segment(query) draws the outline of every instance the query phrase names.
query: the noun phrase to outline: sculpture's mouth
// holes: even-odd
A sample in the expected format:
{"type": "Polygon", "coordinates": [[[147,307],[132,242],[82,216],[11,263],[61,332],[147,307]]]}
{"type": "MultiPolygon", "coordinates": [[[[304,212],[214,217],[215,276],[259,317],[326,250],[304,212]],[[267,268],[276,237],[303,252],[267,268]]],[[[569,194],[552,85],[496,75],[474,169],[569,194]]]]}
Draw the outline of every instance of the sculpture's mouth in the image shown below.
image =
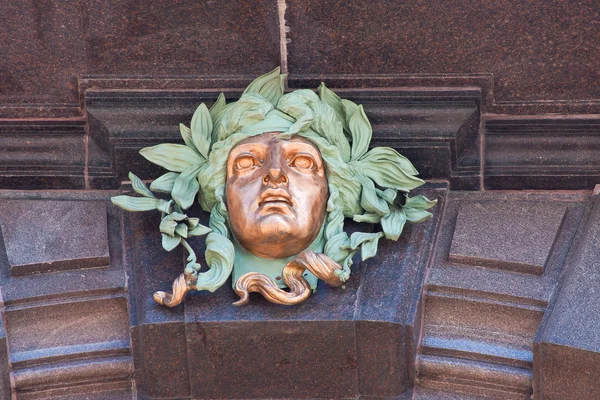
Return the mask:
{"type": "Polygon", "coordinates": [[[280,189],[268,189],[261,194],[258,205],[261,207],[265,205],[286,205],[291,207],[293,205],[291,196],[286,190],[280,189]]]}

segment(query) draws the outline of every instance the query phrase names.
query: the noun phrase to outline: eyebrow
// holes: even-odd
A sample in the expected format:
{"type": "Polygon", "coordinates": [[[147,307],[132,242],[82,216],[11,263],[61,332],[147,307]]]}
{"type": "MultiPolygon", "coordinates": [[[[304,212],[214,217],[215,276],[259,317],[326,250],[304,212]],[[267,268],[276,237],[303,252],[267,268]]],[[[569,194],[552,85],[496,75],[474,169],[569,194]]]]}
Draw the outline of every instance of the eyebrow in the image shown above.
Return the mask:
{"type": "Polygon", "coordinates": [[[237,146],[231,150],[231,153],[237,154],[245,152],[254,153],[255,153],[256,148],[259,147],[262,152],[266,151],[264,150],[270,146],[260,143],[244,143],[246,144],[241,144],[237,146]]]}
{"type": "Polygon", "coordinates": [[[319,150],[312,145],[312,144],[296,141],[297,142],[289,141],[282,145],[282,148],[286,150],[301,147],[301,150],[311,154],[312,155],[318,155],[320,159],[321,158],[319,150]],[[310,151],[304,150],[310,147],[310,151]]]}

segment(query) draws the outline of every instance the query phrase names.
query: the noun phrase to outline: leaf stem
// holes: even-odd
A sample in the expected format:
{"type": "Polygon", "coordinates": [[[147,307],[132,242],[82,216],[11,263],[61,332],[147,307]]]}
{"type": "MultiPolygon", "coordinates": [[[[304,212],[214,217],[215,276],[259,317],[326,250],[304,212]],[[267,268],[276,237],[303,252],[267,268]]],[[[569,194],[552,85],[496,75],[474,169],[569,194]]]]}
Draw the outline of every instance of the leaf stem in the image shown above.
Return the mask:
{"type": "Polygon", "coordinates": [[[188,252],[190,256],[188,259],[189,261],[187,265],[194,265],[194,267],[197,263],[196,264],[197,257],[194,251],[188,243],[184,238],[183,239],[182,237],[181,242],[184,247],[188,252]]]}

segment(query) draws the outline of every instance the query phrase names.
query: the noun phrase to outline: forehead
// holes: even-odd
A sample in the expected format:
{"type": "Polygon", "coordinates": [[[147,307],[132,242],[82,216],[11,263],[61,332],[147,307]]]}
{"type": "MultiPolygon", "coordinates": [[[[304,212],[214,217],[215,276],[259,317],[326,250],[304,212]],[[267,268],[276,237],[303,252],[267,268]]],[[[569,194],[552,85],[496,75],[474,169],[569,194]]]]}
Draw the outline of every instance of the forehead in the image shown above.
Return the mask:
{"type": "Polygon", "coordinates": [[[306,149],[311,149],[318,154],[320,153],[314,145],[305,138],[296,135],[289,139],[280,139],[276,137],[281,133],[279,132],[271,132],[247,138],[238,143],[232,150],[233,151],[240,147],[249,147],[246,145],[256,145],[267,148],[271,147],[275,148],[282,147],[280,148],[293,147],[295,148],[302,147],[306,149]]]}

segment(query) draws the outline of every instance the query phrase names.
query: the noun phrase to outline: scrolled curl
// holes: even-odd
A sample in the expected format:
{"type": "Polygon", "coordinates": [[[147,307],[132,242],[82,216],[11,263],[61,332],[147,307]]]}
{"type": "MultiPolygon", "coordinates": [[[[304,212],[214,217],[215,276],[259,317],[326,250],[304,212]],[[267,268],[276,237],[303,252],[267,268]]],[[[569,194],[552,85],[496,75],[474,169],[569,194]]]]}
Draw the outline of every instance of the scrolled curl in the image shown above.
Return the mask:
{"type": "Polygon", "coordinates": [[[235,284],[235,291],[241,298],[232,305],[239,306],[249,303],[249,292],[261,293],[269,302],[285,305],[294,305],[303,302],[310,296],[311,290],[310,285],[302,275],[307,269],[318,278],[335,287],[341,286],[344,282],[340,278],[336,271],[342,270],[342,266],[324,254],[314,252],[310,250],[304,250],[294,259],[285,266],[282,272],[282,279],[289,288],[289,292],[279,288],[273,279],[257,272],[249,272],[240,277],[235,284]]]}

